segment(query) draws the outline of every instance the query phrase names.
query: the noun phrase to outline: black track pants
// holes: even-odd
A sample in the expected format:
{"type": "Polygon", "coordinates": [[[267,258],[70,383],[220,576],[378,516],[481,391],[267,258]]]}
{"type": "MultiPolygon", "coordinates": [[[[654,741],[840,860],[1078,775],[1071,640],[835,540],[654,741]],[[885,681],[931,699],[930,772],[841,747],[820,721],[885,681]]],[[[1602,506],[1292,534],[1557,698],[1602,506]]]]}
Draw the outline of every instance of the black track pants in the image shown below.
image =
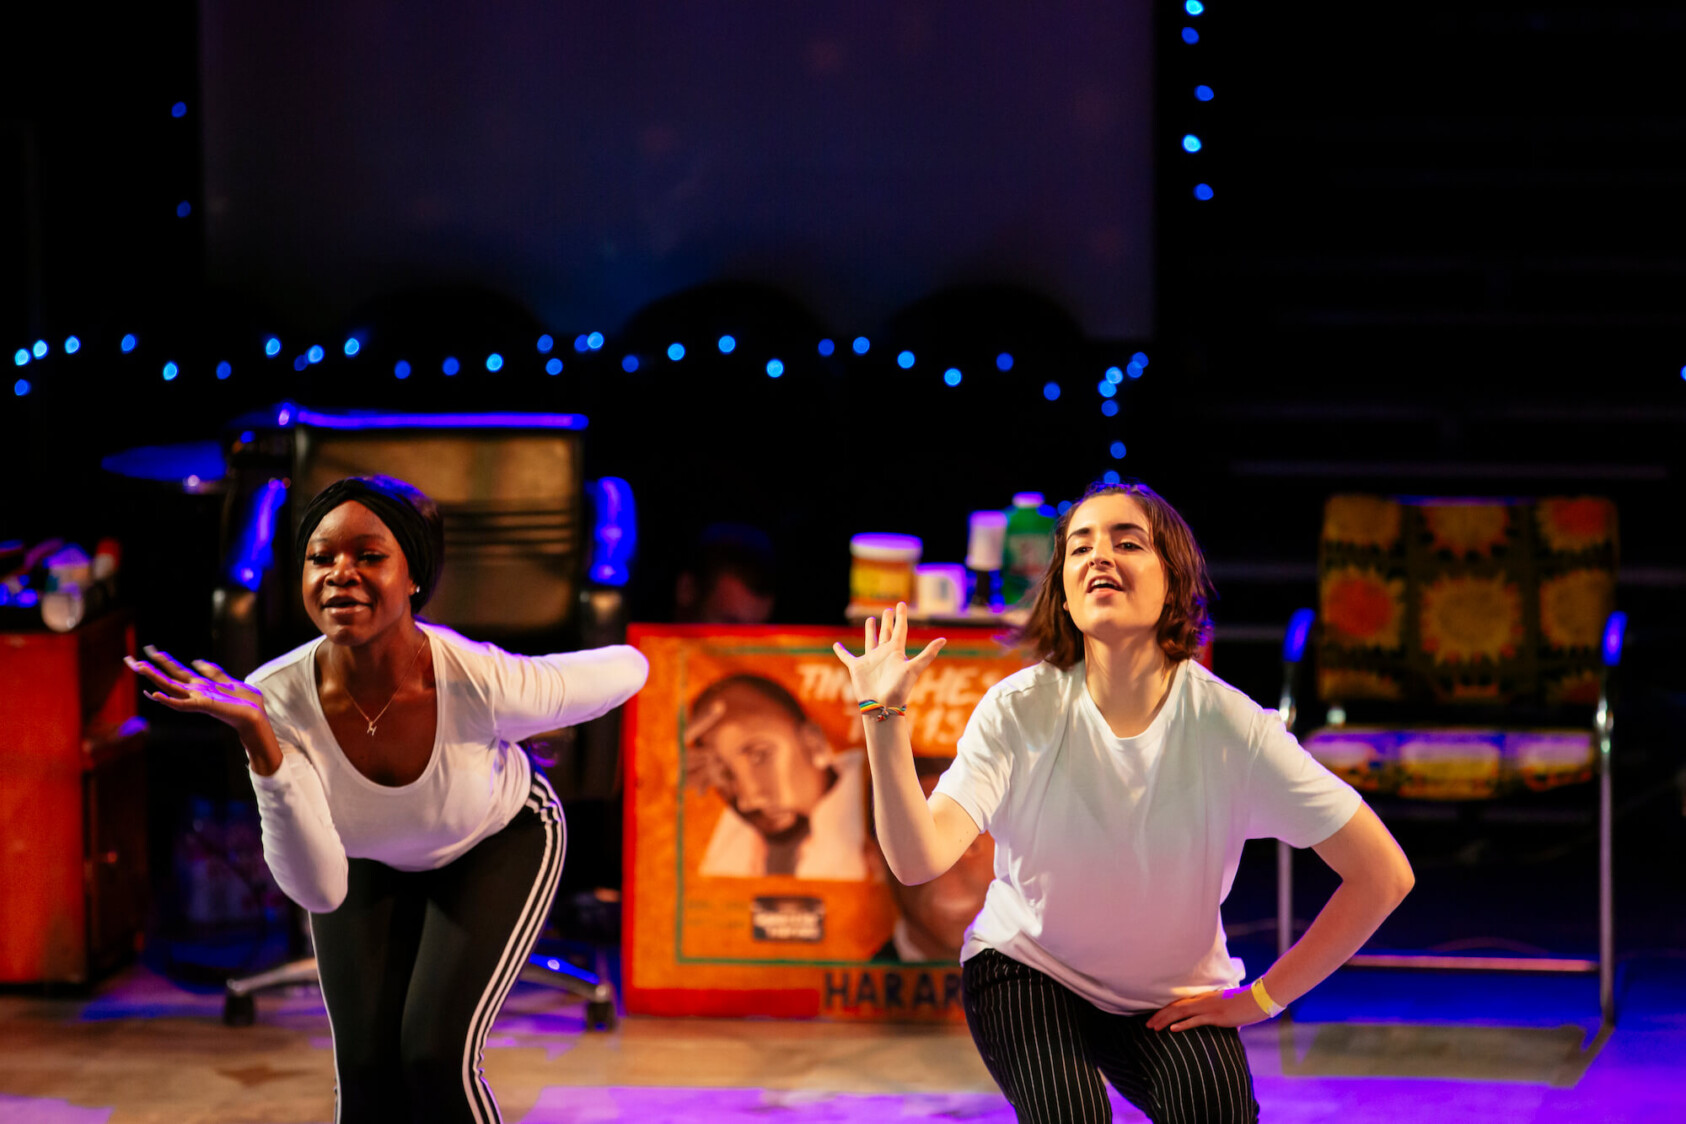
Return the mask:
{"type": "Polygon", "coordinates": [[[1101,1075],[1157,1124],[1253,1122],[1259,1117],[1251,1073],[1236,1029],[1206,1026],[1180,1032],[1148,1030],[1146,1023],[1152,1012],[1125,1016],[1101,1010],[1048,976],[993,950],[985,950],[970,958],[963,966],[963,999],[968,1025],[985,1063],[1023,1123],[1108,1122],[1113,1118],[1101,1075]]]}
{"type": "Polygon", "coordinates": [[[348,896],[337,910],[310,918],[322,987],[332,1029],[336,1072],[336,1124],[415,1121],[491,1124],[502,1119],[482,1068],[482,1050],[488,1032],[546,919],[562,867],[566,838],[560,807],[548,782],[537,771],[525,808],[502,830],[441,869],[417,872],[400,871],[368,859],[351,859],[348,896]]]}

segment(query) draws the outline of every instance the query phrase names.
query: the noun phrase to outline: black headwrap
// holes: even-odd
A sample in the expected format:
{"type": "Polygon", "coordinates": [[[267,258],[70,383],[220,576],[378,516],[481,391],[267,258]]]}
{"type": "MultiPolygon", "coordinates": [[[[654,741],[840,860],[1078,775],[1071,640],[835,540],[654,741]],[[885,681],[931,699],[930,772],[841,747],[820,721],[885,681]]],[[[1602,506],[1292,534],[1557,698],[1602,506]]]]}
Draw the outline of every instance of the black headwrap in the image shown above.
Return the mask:
{"type": "Polygon", "coordinates": [[[410,574],[420,591],[410,596],[412,612],[419,612],[434,592],[442,569],[444,548],[441,516],[431,498],[407,483],[387,475],[345,477],[325,487],[304,508],[295,538],[295,562],[302,571],[310,537],[323,518],[331,511],[349,501],[358,502],[375,514],[390,530],[406,558],[410,574]]]}

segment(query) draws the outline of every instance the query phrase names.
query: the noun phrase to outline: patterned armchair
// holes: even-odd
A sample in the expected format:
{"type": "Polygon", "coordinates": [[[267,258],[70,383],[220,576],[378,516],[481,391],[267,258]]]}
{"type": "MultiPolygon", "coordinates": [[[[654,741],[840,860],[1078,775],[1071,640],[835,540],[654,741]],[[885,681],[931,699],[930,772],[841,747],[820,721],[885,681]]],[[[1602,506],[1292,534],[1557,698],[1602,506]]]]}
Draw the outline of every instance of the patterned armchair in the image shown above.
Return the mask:
{"type": "MultiPolygon", "coordinates": [[[[1626,617],[1613,609],[1618,525],[1614,505],[1600,497],[1450,500],[1347,494],[1327,501],[1319,559],[1320,608],[1296,613],[1287,633],[1281,715],[1294,728],[1298,667],[1314,635],[1316,697],[1328,707],[1325,726],[1298,734],[1308,751],[1366,795],[1444,801],[1478,800],[1598,780],[1600,952],[1596,961],[1532,957],[1357,956],[1350,963],[1361,966],[1598,971],[1603,1020],[1614,1021],[1611,875],[1610,672],[1619,662],[1626,617]]],[[[1279,843],[1279,949],[1291,944],[1292,851],[1279,843]]]]}

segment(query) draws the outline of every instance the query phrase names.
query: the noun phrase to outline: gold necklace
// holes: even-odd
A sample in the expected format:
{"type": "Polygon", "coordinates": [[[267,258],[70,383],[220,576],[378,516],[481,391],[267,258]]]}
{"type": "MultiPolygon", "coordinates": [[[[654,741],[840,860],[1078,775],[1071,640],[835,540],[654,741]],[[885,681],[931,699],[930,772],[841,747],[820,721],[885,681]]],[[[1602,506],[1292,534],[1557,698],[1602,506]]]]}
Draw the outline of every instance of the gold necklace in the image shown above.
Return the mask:
{"type": "Polygon", "coordinates": [[[393,703],[402,687],[403,680],[419,659],[421,652],[427,645],[427,636],[423,634],[421,642],[403,676],[401,676],[397,687],[385,706],[372,718],[359,707],[347,684],[346,693],[354,708],[367,723],[367,734],[372,737],[376,732],[376,725],[393,703]]]}

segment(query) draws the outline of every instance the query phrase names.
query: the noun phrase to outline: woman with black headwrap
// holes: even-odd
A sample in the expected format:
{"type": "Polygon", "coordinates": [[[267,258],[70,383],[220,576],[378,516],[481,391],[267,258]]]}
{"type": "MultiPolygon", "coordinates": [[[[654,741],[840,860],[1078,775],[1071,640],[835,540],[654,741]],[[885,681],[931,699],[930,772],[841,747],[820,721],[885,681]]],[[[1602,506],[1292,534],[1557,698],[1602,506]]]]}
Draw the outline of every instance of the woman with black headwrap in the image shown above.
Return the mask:
{"type": "Polygon", "coordinates": [[[440,517],[432,500],[400,480],[376,476],[342,479],[317,494],[304,511],[296,542],[304,606],[322,635],[258,669],[242,683],[207,661],[179,662],[155,648],[129,666],[154,684],[147,697],[175,710],[209,714],[236,729],[247,752],[261,815],[264,854],[282,890],[308,910],[334,1042],[338,1122],[409,1120],[489,1122],[502,1119],[481,1067],[485,1036],[541,928],[556,888],[566,842],[561,809],[547,781],[515,743],[535,733],[590,720],[620,705],[644,684],[648,664],[638,651],[622,646],[538,657],[516,656],[415,618],[438,583],[443,546],[440,517]]]}

